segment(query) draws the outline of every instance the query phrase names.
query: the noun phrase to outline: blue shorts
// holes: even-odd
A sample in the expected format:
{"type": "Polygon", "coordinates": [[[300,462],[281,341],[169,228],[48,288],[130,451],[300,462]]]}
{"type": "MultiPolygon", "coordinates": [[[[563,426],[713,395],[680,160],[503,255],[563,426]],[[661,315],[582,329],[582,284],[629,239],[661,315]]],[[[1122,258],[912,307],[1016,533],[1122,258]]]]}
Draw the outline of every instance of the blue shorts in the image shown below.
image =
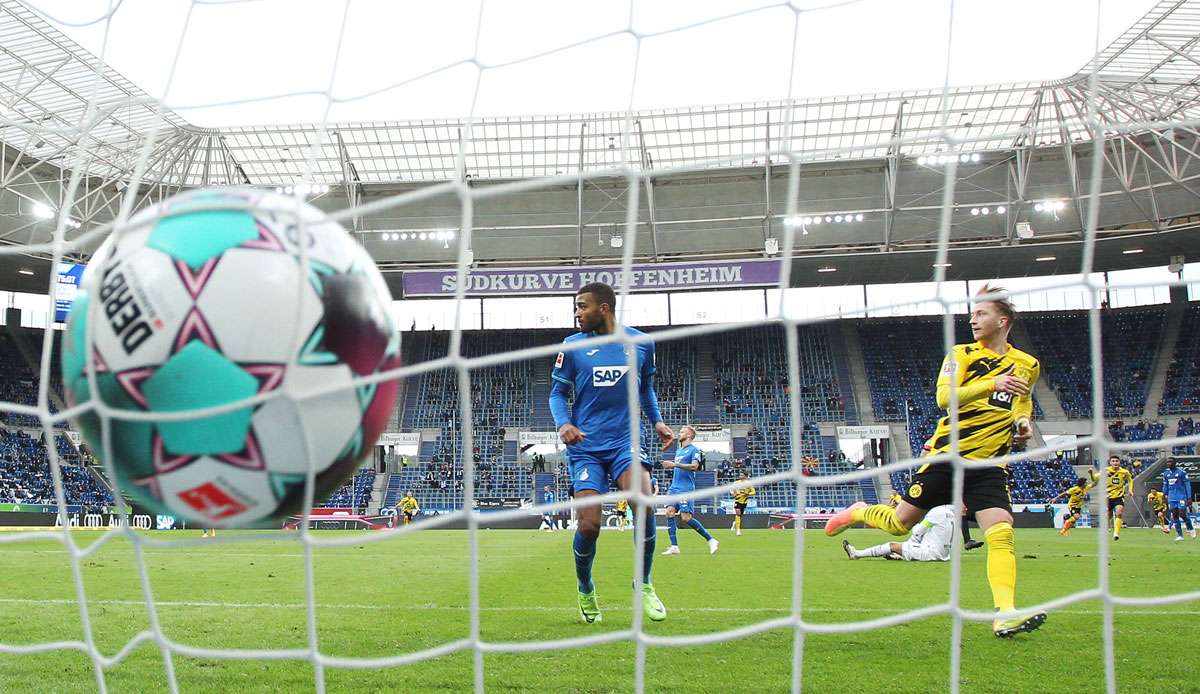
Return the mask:
{"type": "MultiPolygon", "coordinates": [[[[604,495],[630,467],[633,461],[631,449],[623,447],[607,451],[585,452],[570,450],[569,457],[572,481],[576,492],[583,490],[591,490],[604,495]]],[[[649,471],[654,466],[643,453],[641,460],[642,466],[649,471]]]]}
{"type": "Polygon", "coordinates": [[[1176,509],[1184,511],[1188,511],[1189,505],[1188,500],[1168,500],[1168,509],[1176,509]]]}
{"type": "MultiPolygon", "coordinates": [[[[667,508],[671,508],[680,513],[694,513],[692,501],[677,501],[668,505],[667,508]]],[[[693,490],[668,489],[668,495],[672,495],[689,492],[693,490]]]]}
{"type": "Polygon", "coordinates": [[[685,513],[694,514],[692,501],[681,501],[670,504],[668,507],[673,509],[679,513],[685,513]]]}

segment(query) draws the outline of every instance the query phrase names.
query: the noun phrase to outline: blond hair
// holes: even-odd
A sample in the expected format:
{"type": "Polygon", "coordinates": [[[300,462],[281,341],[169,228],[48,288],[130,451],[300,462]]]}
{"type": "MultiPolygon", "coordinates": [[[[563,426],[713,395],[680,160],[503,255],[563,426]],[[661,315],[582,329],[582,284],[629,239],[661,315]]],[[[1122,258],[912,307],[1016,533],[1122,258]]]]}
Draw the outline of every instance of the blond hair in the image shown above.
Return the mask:
{"type": "Polygon", "coordinates": [[[976,292],[976,302],[990,302],[994,304],[1003,316],[1007,318],[1010,327],[1015,323],[1017,316],[1017,312],[1010,299],[1002,295],[1008,292],[1006,289],[998,286],[993,287],[986,283],[976,292]]]}

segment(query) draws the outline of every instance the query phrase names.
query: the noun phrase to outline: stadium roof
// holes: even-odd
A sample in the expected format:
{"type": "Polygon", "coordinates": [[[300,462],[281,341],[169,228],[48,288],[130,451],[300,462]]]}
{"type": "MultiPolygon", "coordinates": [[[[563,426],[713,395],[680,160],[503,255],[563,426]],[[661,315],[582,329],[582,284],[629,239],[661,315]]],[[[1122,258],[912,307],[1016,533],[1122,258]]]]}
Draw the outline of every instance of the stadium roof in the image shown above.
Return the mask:
{"type": "MultiPolygon", "coordinates": [[[[1090,64],[1076,74],[1058,81],[905,91],[702,107],[635,111],[628,120],[622,112],[548,116],[491,117],[474,120],[466,146],[464,174],[483,179],[517,179],[626,166],[635,169],[740,167],[761,163],[769,152],[793,151],[808,161],[915,156],[948,150],[985,151],[1086,140],[1090,64]],[[626,149],[621,140],[628,125],[631,137],[626,149]]],[[[165,128],[156,136],[141,181],[185,186],[224,183],[285,185],[306,179],[306,155],[312,142],[320,142],[312,159],[311,180],[326,184],[429,182],[458,178],[457,153],[469,126],[464,120],[387,121],[331,124],[325,133],[314,125],[193,128],[175,113],[162,112],[165,128]]],[[[0,5],[0,83],[7,95],[0,140],[40,160],[63,166],[74,165],[72,145],[82,138],[94,156],[85,164],[89,173],[106,180],[126,180],[156,122],[156,102],[29,9],[7,0],[0,5]],[[88,95],[94,92],[98,112],[88,113],[88,95]]],[[[1200,38],[1200,8],[1195,0],[1169,0],[1160,3],[1098,56],[1097,108],[1102,121],[1111,125],[1200,117],[1200,94],[1197,89],[1200,61],[1192,55],[1200,38]]]]}
{"type": "MultiPolygon", "coordinates": [[[[962,277],[982,277],[1001,264],[1016,262],[1035,271],[1064,271],[1016,249],[1083,241],[1093,201],[1098,203],[1096,268],[1124,267],[1134,259],[1151,263],[1183,253],[1200,223],[1200,148],[1197,43],[1200,0],[1175,0],[1160,3],[1100,54],[1095,75],[1097,112],[1105,126],[1106,146],[1095,150],[1086,125],[1092,74],[1084,70],[1060,80],[930,89],[717,106],[551,116],[478,118],[466,147],[464,176],[475,195],[470,246],[476,263],[496,266],[618,262],[624,251],[612,242],[635,212],[635,260],[659,262],[761,256],[790,229],[796,230],[793,282],[810,282],[801,269],[809,260],[860,255],[865,269],[885,258],[893,281],[925,279],[944,230],[962,277]],[[981,155],[950,171],[927,157],[950,147],[981,155]],[[1125,257],[1120,242],[1142,236],[1143,255],[1125,257]],[[792,178],[783,151],[795,152],[806,165],[792,178]],[[625,170],[654,172],[635,187],[621,177],[625,170]],[[505,186],[506,181],[556,175],[560,178],[505,186]],[[1101,173],[1092,199],[1094,163],[1101,173]]],[[[42,269],[26,259],[52,238],[58,209],[70,220],[65,238],[76,239],[117,216],[142,149],[148,152],[134,209],[192,186],[233,183],[287,187],[305,175],[306,153],[322,129],[312,125],[197,128],[168,110],[152,144],[158,103],[14,0],[0,0],[0,243],[23,255],[0,254],[0,284],[23,268],[42,269]],[[68,201],[65,175],[78,165],[90,174],[68,201]],[[102,119],[86,108],[92,91],[102,119]]],[[[306,197],[324,210],[358,216],[343,219],[385,271],[455,264],[458,244],[416,242],[420,231],[458,229],[463,223],[460,187],[430,184],[458,179],[457,153],[465,125],[461,120],[333,123],[311,159],[313,180],[331,188],[306,197]]],[[[93,234],[69,256],[84,260],[100,239],[93,234]]],[[[837,278],[848,276],[859,261],[847,261],[837,278]]],[[[1050,252],[1069,264],[1068,251],[1050,252]]]]}

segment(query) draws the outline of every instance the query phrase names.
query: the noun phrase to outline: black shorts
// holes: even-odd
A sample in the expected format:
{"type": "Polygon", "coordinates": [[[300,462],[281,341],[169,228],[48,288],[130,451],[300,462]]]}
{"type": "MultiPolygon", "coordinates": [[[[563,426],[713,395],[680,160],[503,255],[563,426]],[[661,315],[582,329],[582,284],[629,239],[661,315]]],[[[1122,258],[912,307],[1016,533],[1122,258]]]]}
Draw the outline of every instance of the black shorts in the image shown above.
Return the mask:
{"type": "Polygon", "coordinates": [[[1170,510],[1166,507],[1162,507],[1160,508],[1153,508],[1154,514],[1162,514],[1165,516],[1170,510]]]}
{"type": "Polygon", "coordinates": [[[746,503],[735,503],[734,507],[735,507],[736,512],[741,513],[746,509],[747,505],[746,503]]]}
{"type": "Polygon", "coordinates": [[[1115,511],[1116,507],[1125,505],[1124,499],[1122,496],[1117,498],[1108,498],[1107,501],[1109,514],[1115,511]]]}
{"type": "Polygon", "coordinates": [[[1068,515],[1077,516],[1082,516],[1082,505],[1079,506],[1068,506],[1068,515]]]}
{"type": "Polygon", "coordinates": [[[405,511],[403,515],[406,521],[411,521],[413,517],[413,512],[405,511]]]}
{"type": "MultiPolygon", "coordinates": [[[[998,508],[1011,512],[1011,501],[1008,489],[1008,475],[1002,467],[965,469],[963,492],[963,502],[966,508],[973,512],[993,508],[998,508]]],[[[903,496],[903,500],[921,509],[928,510],[938,506],[952,503],[953,469],[950,464],[940,463],[928,465],[914,475],[910,484],[903,496]]]]}

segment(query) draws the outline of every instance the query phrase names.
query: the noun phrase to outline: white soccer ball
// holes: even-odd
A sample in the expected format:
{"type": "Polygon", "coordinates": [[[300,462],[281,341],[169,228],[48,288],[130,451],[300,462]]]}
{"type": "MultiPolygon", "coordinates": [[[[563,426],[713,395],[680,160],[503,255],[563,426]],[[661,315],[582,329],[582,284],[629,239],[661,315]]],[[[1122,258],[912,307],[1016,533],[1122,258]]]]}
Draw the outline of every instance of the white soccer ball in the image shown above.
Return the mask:
{"type": "Polygon", "coordinates": [[[320,501],[349,476],[372,447],[394,407],[397,381],[355,385],[354,380],[400,366],[400,339],[390,314],[390,293],[373,261],[342,227],[314,207],[287,196],[251,189],[194,190],[134,215],[126,232],[112,235],[96,253],[86,271],[67,324],[62,353],[63,382],[71,405],[97,400],[116,411],[110,419],[111,438],[105,445],[101,416],[94,407],[74,420],[98,457],[111,456],[115,488],[156,511],[208,526],[233,527],[263,526],[302,509],[306,473],[315,471],[315,501],[320,501]],[[152,415],[224,405],[261,394],[272,395],[266,401],[226,412],[175,420],[119,418],[122,411],[152,415]],[[301,261],[300,238],[306,246],[307,270],[301,261]]]}

